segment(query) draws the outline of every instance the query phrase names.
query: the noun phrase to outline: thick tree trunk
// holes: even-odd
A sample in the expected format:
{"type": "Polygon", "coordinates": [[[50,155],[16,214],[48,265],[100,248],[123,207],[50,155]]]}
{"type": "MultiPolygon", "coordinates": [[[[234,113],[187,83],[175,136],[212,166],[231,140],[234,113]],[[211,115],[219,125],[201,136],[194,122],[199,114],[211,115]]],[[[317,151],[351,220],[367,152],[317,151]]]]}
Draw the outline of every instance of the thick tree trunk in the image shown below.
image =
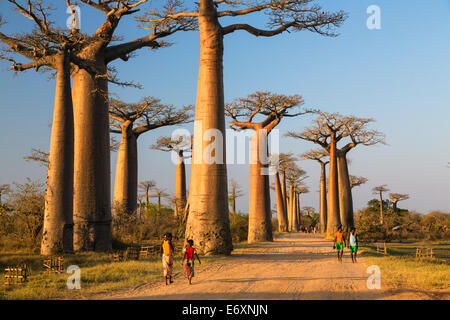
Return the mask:
{"type": "Polygon", "coordinates": [[[335,233],[337,229],[340,224],[339,203],[338,180],[336,146],[335,133],[331,133],[329,157],[330,158],[329,167],[329,182],[327,216],[327,238],[333,238],[335,233]]]}
{"type": "Polygon", "coordinates": [[[229,255],[233,248],[229,222],[228,207],[227,175],[225,147],[225,126],[224,103],[223,74],[223,32],[217,18],[215,6],[212,0],[200,0],[198,22],[200,34],[200,51],[199,74],[196,103],[193,154],[191,173],[190,196],[190,206],[186,229],[186,237],[193,240],[200,253],[205,255],[224,254],[229,255]],[[204,158],[204,153],[210,156],[214,156],[217,160],[211,162],[204,158]],[[217,146],[213,152],[208,152],[211,148],[207,148],[209,144],[217,146]],[[215,139],[209,138],[208,133],[216,133],[215,139]]]}
{"type": "Polygon", "coordinates": [[[251,139],[250,170],[249,201],[249,219],[248,242],[250,243],[264,241],[273,241],[271,221],[270,197],[269,180],[269,176],[267,173],[268,165],[266,159],[261,158],[267,158],[266,154],[267,146],[267,135],[262,132],[262,128],[258,128],[255,132],[251,139]]]}
{"type": "Polygon", "coordinates": [[[149,188],[146,188],[146,201],[145,206],[146,204],[146,209],[148,209],[149,203],[149,188]]]}
{"type": "MultiPolygon", "coordinates": [[[[84,69],[78,69],[73,76],[74,133],[75,154],[74,159],[74,247],[75,251],[107,251],[112,250],[111,227],[110,163],[109,128],[109,116],[107,99],[108,89],[108,83],[106,79],[90,73],[84,69]]],[[[102,45],[95,43],[84,49],[83,57],[96,71],[98,75],[106,74],[106,68],[102,51],[102,45]]]]}
{"type": "Polygon", "coordinates": [[[289,231],[293,232],[294,231],[294,211],[295,213],[294,206],[294,197],[295,199],[294,192],[294,187],[292,183],[290,181],[289,186],[289,227],[289,231]]]}
{"type": "Polygon", "coordinates": [[[345,232],[349,232],[354,225],[353,201],[352,198],[351,188],[347,162],[346,153],[338,152],[337,156],[338,170],[339,199],[340,217],[344,233],[345,232]]]}
{"type": "Polygon", "coordinates": [[[320,217],[321,233],[325,233],[326,232],[327,220],[327,199],[326,172],[326,165],[325,163],[321,163],[321,167],[320,188],[320,217]]]}
{"type": "Polygon", "coordinates": [[[393,211],[397,213],[397,201],[393,201],[393,211]]]}
{"type": "Polygon", "coordinates": [[[117,214],[120,211],[124,211],[128,214],[135,214],[137,207],[137,185],[138,169],[137,146],[137,137],[133,130],[131,122],[124,122],[122,125],[122,130],[121,141],[118,153],[118,158],[116,168],[116,172],[114,190],[114,210],[117,214]]]}
{"type": "Polygon", "coordinates": [[[278,216],[279,232],[286,232],[287,230],[287,217],[284,205],[284,198],[280,181],[279,173],[277,172],[276,172],[274,177],[275,183],[275,190],[276,196],[277,210],[278,216]]]}
{"type": "Polygon", "coordinates": [[[56,56],[57,71],[54,110],[50,148],[49,155],[49,163],[47,173],[47,188],[45,198],[45,204],[43,234],[41,246],[41,254],[46,255],[54,254],[62,251],[67,252],[73,252],[73,172],[74,150],[74,133],[73,110],[70,81],[70,64],[68,53],[61,53],[56,56]]]}
{"type": "Polygon", "coordinates": [[[185,165],[182,152],[180,152],[178,156],[177,163],[176,172],[175,195],[175,208],[174,212],[175,216],[183,217],[186,204],[186,180],[185,165]]]}
{"type": "Polygon", "coordinates": [[[235,213],[236,213],[236,199],[233,197],[231,201],[232,212],[235,213]]]}

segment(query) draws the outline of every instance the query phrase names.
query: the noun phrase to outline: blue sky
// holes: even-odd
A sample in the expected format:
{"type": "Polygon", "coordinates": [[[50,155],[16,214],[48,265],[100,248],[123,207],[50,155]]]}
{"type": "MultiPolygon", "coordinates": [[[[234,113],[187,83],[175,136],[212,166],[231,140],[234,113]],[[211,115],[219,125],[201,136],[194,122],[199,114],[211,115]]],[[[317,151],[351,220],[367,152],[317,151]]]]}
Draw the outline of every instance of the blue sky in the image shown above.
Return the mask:
{"type": "MultiPolygon", "coordinates": [[[[267,90],[277,93],[303,95],[306,107],[377,119],[373,127],[386,134],[387,146],[359,147],[350,152],[350,174],[368,177],[369,183],[353,191],[355,208],[362,208],[372,197],[371,188],[386,183],[393,193],[410,193],[411,199],[403,202],[399,206],[426,213],[431,210],[450,211],[450,170],[444,166],[450,161],[450,132],[448,122],[450,118],[450,43],[448,35],[450,28],[450,0],[435,0],[429,3],[417,0],[319,0],[327,10],[341,9],[349,13],[349,18],[339,30],[340,35],[335,38],[327,38],[305,31],[268,38],[256,38],[244,32],[236,32],[226,37],[224,57],[224,81],[226,102],[247,95],[257,90],[267,90]],[[381,30],[370,30],[366,28],[367,7],[374,4],[381,8],[381,30]]],[[[26,177],[45,180],[45,170],[35,164],[24,162],[23,157],[33,147],[48,150],[49,145],[54,87],[54,80],[48,80],[48,75],[30,71],[16,75],[6,70],[10,64],[0,61],[0,106],[1,110],[0,143],[0,183],[22,182],[26,177]]],[[[197,83],[199,48],[198,32],[178,34],[170,39],[175,43],[172,47],[154,51],[145,49],[136,53],[136,57],[126,62],[115,62],[121,79],[134,81],[143,85],[143,90],[111,86],[111,90],[126,101],[132,102],[149,95],[161,98],[165,102],[180,106],[194,103],[197,83]]],[[[170,154],[148,149],[160,135],[169,135],[174,127],[155,130],[144,135],[139,140],[139,180],[155,179],[159,186],[174,192],[175,167],[169,160],[170,154]]],[[[306,181],[312,192],[302,197],[302,204],[318,208],[319,164],[300,160],[299,165],[308,172],[309,177],[306,181]]],[[[0,0],[0,13],[9,21],[1,30],[6,33],[27,30],[29,22],[10,10],[8,2],[0,0]]],[[[241,184],[247,195],[237,200],[237,208],[245,212],[248,207],[248,165],[229,165],[229,175],[241,184]]],[[[93,31],[103,17],[92,9],[82,6],[81,26],[84,31],[93,31]]],[[[128,41],[146,33],[138,28],[132,17],[127,17],[116,32],[128,41]]],[[[309,143],[281,137],[281,151],[300,154],[316,146],[309,143]]],[[[301,130],[311,122],[312,116],[282,120],[279,127],[281,135],[289,130],[301,130]]],[[[59,25],[64,26],[67,16],[64,9],[55,10],[54,17],[59,25]]],[[[264,24],[263,16],[256,15],[249,18],[258,27],[264,24]]],[[[112,154],[111,168],[114,175],[116,154],[112,154]]]]}

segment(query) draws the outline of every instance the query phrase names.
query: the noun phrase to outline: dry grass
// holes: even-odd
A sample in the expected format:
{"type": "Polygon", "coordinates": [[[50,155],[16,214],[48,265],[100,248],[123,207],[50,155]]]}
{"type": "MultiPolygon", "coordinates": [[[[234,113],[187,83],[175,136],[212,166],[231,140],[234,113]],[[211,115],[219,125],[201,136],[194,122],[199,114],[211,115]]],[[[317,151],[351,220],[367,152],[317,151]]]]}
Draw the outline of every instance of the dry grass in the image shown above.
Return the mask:
{"type": "MultiPolygon", "coordinates": [[[[12,266],[25,262],[31,269],[31,273],[27,283],[8,287],[2,283],[0,287],[0,299],[81,299],[88,298],[96,294],[109,293],[129,288],[152,281],[163,280],[163,273],[161,260],[159,256],[144,260],[111,263],[110,255],[101,253],[83,253],[75,255],[65,255],[65,266],[78,265],[81,270],[81,290],[71,290],[67,288],[67,280],[70,275],[65,273],[59,274],[45,273],[42,268],[43,257],[38,255],[31,255],[23,253],[0,254],[0,264],[2,272],[6,266],[12,266]]],[[[181,254],[175,255],[174,273],[182,272],[181,259],[181,254]]],[[[202,265],[218,259],[212,257],[201,257],[202,265]]],[[[1,273],[2,282],[5,274],[1,273]]]]}
{"type": "Polygon", "coordinates": [[[376,265],[380,266],[382,279],[394,286],[422,290],[448,290],[450,287],[450,243],[446,242],[429,243],[423,242],[415,243],[386,243],[388,254],[376,253],[376,244],[363,244],[361,247],[368,264],[372,265],[376,265]],[[430,258],[416,259],[415,254],[417,247],[433,248],[435,254],[435,258],[430,258]]]}

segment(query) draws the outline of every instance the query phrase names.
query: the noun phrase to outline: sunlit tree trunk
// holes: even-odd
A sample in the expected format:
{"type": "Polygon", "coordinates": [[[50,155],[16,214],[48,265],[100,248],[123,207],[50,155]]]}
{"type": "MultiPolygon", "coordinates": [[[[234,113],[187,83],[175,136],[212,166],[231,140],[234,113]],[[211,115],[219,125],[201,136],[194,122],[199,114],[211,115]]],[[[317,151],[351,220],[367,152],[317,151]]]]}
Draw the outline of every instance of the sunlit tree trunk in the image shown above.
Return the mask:
{"type": "Polygon", "coordinates": [[[344,233],[345,232],[349,232],[354,225],[353,210],[353,204],[348,166],[346,157],[346,153],[342,152],[338,152],[337,156],[338,170],[339,199],[340,217],[344,233]]]}
{"type": "MultiPolygon", "coordinates": [[[[75,251],[106,251],[112,249],[111,228],[110,164],[109,115],[107,99],[108,89],[107,79],[90,73],[84,69],[78,69],[73,76],[74,133],[75,152],[74,157],[74,247],[75,251]]],[[[103,44],[95,42],[81,52],[80,57],[84,58],[88,64],[95,68],[97,74],[106,75],[106,67],[103,55],[103,44]]]]}
{"type": "Polygon", "coordinates": [[[267,135],[263,133],[261,128],[255,130],[255,132],[251,139],[251,154],[250,175],[249,198],[249,220],[248,241],[249,243],[261,241],[273,241],[271,221],[270,197],[269,180],[269,176],[267,171],[268,167],[266,154],[262,155],[261,153],[266,153],[267,147],[267,135]],[[266,158],[266,159],[262,159],[261,155],[266,158]]]}
{"type": "Polygon", "coordinates": [[[200,0],[199,5],[199,13],[198,22],[200,34],[200,50],[199,73],[195,117],[193,155],[191,171],[190,198],[189,212],[186,229],[186,237],[193,240],[201,254],[209,255],[218,254],[230,254],[232,250],[232,242],[229,222],[228,209],[227,172],[225,160],[225,126],[223,76],[223,34],[216,15],[213,0],[200,0]],[[203,157],[204,153],[216,158],[216,162],[208,163],[203,157]],[[204,134],[213,132],[219,135],[214,139],[204,134]],[[216,149],[212,152],[207,148],[209,144],[216,145],[216,149]]]}
{"type": "Polygon", "coordinates": [[[380,196],[379,194],[380,200],[380,224],[382,225],[384,223],[383,208],[383,204],[382,193],[380,190],[380,196]]]}
{"type": "Polygon", "coordinates": [[[181,150],[178,155],[176,171],[175,195],[175,213],[174,211],[175,216],[178,216],[182,217],[183,215],[186,204],[186,180],[185,165],[183,157],[183,153],[181,150]]]}
{"type": "Polygon", "coordinates": [[[321,163],[321,167],[320,186],[320,217],[321,233],[325,233],[326,232],[327,220],[327,197],[326,170],[326,165],[325,163],[321,163]]]}
{"type": "Polygon", "coordinates": [[[289,191],[288,208],[289,206],[288,215],[288,223],[289,231],[293,232],[293,207],[294,189],[293,185],[290,181],[289,183],[289,191]]]}
{"type": "Polygon", "coordinates": [[[330,144],[329,156],[330,160],[329,165],[329,188],[328,192],[327,215],[327,237],[332,238],[337,230],[337,228],[340,224],[339,203],[338,180],[336,146],[335,133],[331,133],[330,144]]]}
{"type": "Polygon", "coordinates": [[[286,211],[284,205],[284,196],[282,191],[282,187],[280,183],[280,179],[279,174],[280,173],[276,172],[274,177],[275,183],[275,189],[277,208],[279,227],[279,232],[286,232],[287,230],[287,218],[286,211]]]}
{"type": "Polygon", "coordinates": [[[297,211],[298,230],[300,230],[301,222],[301,213],[300,208],[301,210],[300,201],[300,193],[297,193],[296,197],[297,197],[296,205],[297,207],[296,211],[297,211]]]}
{"type": "Polygon", "coordinates": [[[67,252],[73,252],[73,159],[74,155],[73,110],[70,80],[70,62],[67,52],[62,52],[55,57],[56,71],[57,69],[53,121],[49,157],[49,162],[47,174],[47,188],[45,198],[45,206],[43,232],[41,247],[41,254],[46,255],[54,254],[62,251],[67,252]]]}
{"type": "Polygon", "coordinates": [[[137,148],[137,137],[133,130],[132,123],[129,121],[122,124],[121,142],[119,147],[114,188],[114,206],[115,210],[125,210],[125,212],[131,214],[136,212],[137,206],[137,187],[138,183],[137,178],[138,167],[137,148]]]}
{"type": "Polygon", "coordinates": [[[286,227],[288,228],[289,223],[288,222],[289,217],[288,208],[287,195],[286,182],[286,178],[285,171],[281,171],[281,187],[283,200],[283,204],[286,220],[286,227]]]}

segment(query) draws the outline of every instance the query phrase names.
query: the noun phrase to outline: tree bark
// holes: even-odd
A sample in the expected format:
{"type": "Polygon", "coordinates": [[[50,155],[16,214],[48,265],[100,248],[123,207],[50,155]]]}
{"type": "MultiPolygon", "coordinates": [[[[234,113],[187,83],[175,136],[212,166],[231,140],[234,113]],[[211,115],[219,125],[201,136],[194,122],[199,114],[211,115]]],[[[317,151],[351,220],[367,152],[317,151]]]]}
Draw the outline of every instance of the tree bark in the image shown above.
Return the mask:
{"type": "Polygon", "coordinates": [[[326,165],[325,163],[321,163],[321,167],[320,186],[320,217],[321,233],[325,233],[326,232],[327,220],[327,199],[326,172],[326,165]]]}
{"type": "Polygon", "coordinates": [[[277,172],[276,172],[274,177],[275,183],[275,188],[276,198],[277,208],[278,218],[279,228],[279,232],[286,232],[287,230],[287,218],[286,211],[284,205],[284,198],[280,181],[279,173],[277,172]]]}
{"type": "Polygon", "coordinates": [[[296,208],[297,212],[297,216],[298,230],[300,230],[301,222],[301,213],[300,208],[301,210],[300,202],[300,198],[301,194],[299,193],[297,193],[297,199],[296,203],[297,209],[296,208]]]}
{"type": "Polygon", "coordinates": [[[71,92],[70,75],[70,64],[68,52],[60,52],[55,59],[57,73],[56,78],[56,84],[54,110],[47,176],[47,188],[45,198],[45,208],[44,215],[43,234],[41,246],[41,254],[46,255],[54,254],[62,251],[67,252],[73,252],[73,183],[74,137],[73,108],[71,92]]]}
{"type": "Polygon", "coordinates": [[[380,223],[382,226],[384,222],[383,209],[383,204],[382,193],[380,190],[380,223]]]}
{"type": "Polygon", "coordinates": [[[116,172],[114,188],[114,210],[118,212],[118,210],[123,210],[128,214],[135,214],[137,207],[138,162],[137,151],[137,137],[133,130],[131,122],[127,121],[122,124],[121,142],[118,152],[118,158],[116,168],[116,172]]]}
{"type": "Polygon", "coordinates": [[[103,54],[104,44],[95,42],[84,49],[80,56],[90,65],[95,68],[97,76],[84,69],[77,70],[73,76],[74,133],[75,152],[74,157],[74,247],[75,251],[108,251],[112,249],[111,228],[110,164],[109,127],[109,113],[107,100],[108,90],[108,83],[105,77],[98,76],[106,74],[106,67],[103,54]]]}
{"type": "Polygon", "coordinates": [[[283,171],[281,171],[281,188],[282,192],[283,202],[284,211],[286,219],[286,224],[287,230],[285,231],[288,231],[289,221],[288,223],[289,219],[287,196],[286,183],[286,179],[285,172],[283,171]]]}
{"type": "Polygon", "coordinates": [[[353,208],[353,203],[351,189],[346,153],[342,152],[338,152],[337,155],[338,171],[339,199],[340,217],[344,233],[345,232],[349,232],[354,225],[353,208]]]}
{"type": "Polygon", "coordinates": [[[193,160],[191,169],[190,206],[186,229],[186,238],[194,241],[200,253],[205,255],[224,254],[229,255],[233,249],[228,212],[227,170],[225,160],[225,124],[223,78],[223,32],[218,20],[214,3],[210,0],[200,0],[198,22],[200,34],[200,50],[199,73],[195,117],[197,127],[194,131],[193,160]],[[204,161],[203,154],[209,143],[203,140],[206,132],[211,129],[215,130],[221,134],[220,141],[213,141],[221,150],[215,150],[214,155],[220,152],[218,162],[210,163],[204,161]]]}
{"type": "Polygon", "coordinates": [[[393,211],[397,213],[397,202],[399,201],[393,201],[393,211]]]}
{"type": "Polygon", "coordinates": [[[266,158],[267,142],[267,136],[262,131],[262,125],[254,131],[255,132],[251,139],[251,154],[249,196],[249,219],[248,242],[250,243],[264,241],[273,241],[271,221],[270,196],[269,181],[269,176],[267,173],[268,165],[266,160],[261,158],[261,153],[263,152],[266,158]]]}
{"type": "Polygon", "coordinates": [[[175,216],[179,216],[182,217],[183,215],[186,204],[186,180],[185,165],[182,152],[180,152],[178,156],[177,163],[176,172],[175,195],[175,213],[174,211],[175,216]]]}
{"type": "Polygon", "coordinates": [[[327,214],[327,238],[333,238],[335,233],[337,229],[340,224],[339,203],[338,180],[337,162],[336,147],[336,137],[335,133],[331,133],[330,145],[329,156],[330,160],[329,165],[329,182],[327,214]]]}

